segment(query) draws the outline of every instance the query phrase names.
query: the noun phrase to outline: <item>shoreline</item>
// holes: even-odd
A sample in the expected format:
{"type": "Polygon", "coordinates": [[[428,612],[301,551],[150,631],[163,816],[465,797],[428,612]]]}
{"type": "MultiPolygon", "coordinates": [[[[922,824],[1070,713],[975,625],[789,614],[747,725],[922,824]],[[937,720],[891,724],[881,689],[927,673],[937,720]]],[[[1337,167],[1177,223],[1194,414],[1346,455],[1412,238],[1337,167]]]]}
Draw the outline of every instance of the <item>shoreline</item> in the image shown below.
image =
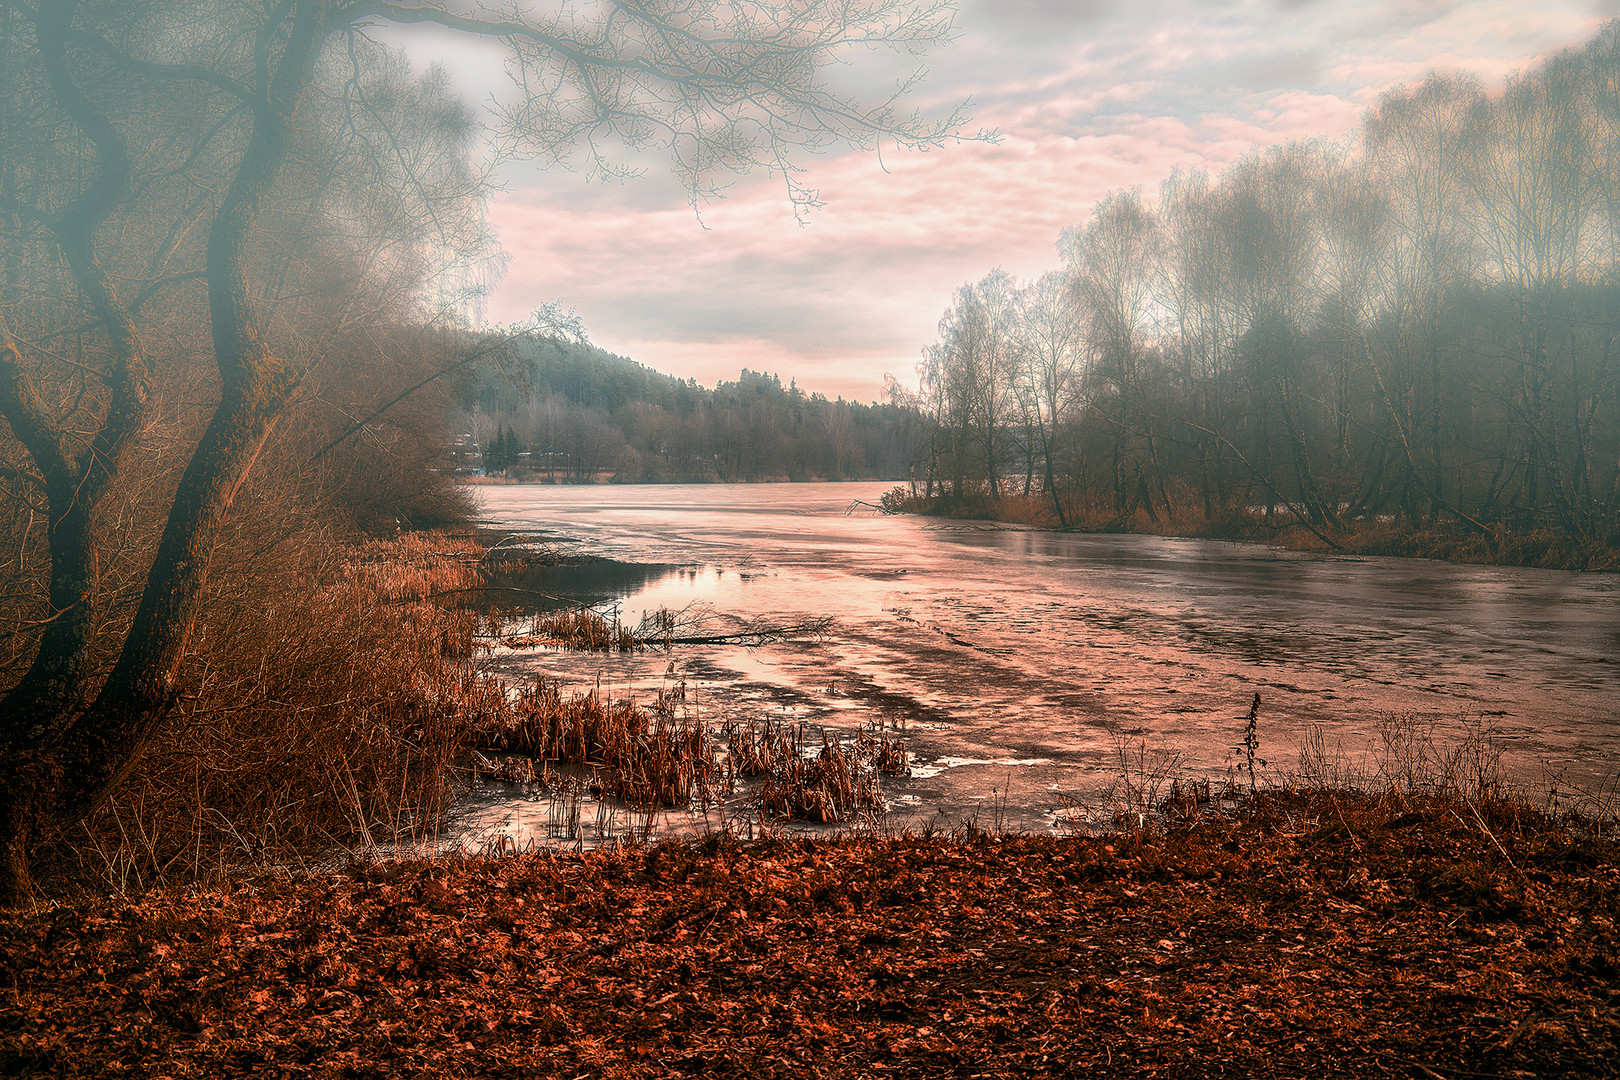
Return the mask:
{"type": "Polygon", "coordinates": [[[1620,537],[1580,543],[1556,529],[1512,530],[1499,526],[1489,538],[1459,527],[1436,524],[1417,529],[1400,528],[1392,522],[1363,522],[1329,537],[1336,549],[1298,520],[1267,524],[1257,515],[1206,521],[1200,513],[1181,512],[1164,521],[1138,508],[1125,517],[1068,510],[1077,520],[1063,527],[1045,496],[978,497],[956,500],[913,495],[907,483],[890,478],[793,480],[787,477],[749,480],[692,479],[618,481],[605,472],[592,481],[562,482],[534,477],[459,476],[455,483],[471,487],[636,487],[760,485],[896,484],[884,494],[882,512],[951,520],[996,522],[1058,532],[1104,535],[1122,534],[1245,543],[1310,554],[1420,559],[1462,564],[1620,574],[1620,537]]]}
{"type": "Polygon", "coordinates": [[[1458,528],[1439,525],[1414,530],[1400,528],[1389,522],[1368,523],[1330,536],[1337,550],[1296,520],[1269,525],[1256,517],[1204,521],[1200,515],[1185,515],[1164,523],[1138,509],[1124,519],[1095,514],[1085,515],[1065,528],[1060,526],[1049,501],[1042,497],[1011,496],[955,500],[914,496],[903,486],[894,489],[883,499],[886,511],[947,520],[994,521],[1052,531],[1100,535],[1125,534],[1257,544],[1310,554],[1421,559],[1468,565],[1481,565],[1620,574],[1620,538],[1582,544],[1555,530],[1514,531],[1499,527],[1489,538],[1458,528]]]}
{"type": "Polygon", "coordinates": [[[714,486],[739,485],[753,486],[777,484],[809,485],[834,484],[903,484],[905,480],[889,477],[832,479],[817,477],[795,479],[785,476],[739,480],[729,480],[717,478],[688,478],[618,480],[609,473],[601,473],[593,480],[563,481],[538,477],[532,474],[523,477],[499,476],[460,476],[454,481],[458,484],[475,487],[486,486],[588,487],[602,486],[625,487],[641,486],[664,487],[691,485],[714,486]]]}

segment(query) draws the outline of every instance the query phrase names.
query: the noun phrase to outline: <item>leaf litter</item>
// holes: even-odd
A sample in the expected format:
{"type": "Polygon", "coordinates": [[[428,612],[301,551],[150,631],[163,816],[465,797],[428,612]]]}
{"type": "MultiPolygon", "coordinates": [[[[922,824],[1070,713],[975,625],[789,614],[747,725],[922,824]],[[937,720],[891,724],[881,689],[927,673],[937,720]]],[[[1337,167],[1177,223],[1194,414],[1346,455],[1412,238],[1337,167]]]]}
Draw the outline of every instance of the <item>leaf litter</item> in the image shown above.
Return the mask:
{"type": "Polygon", "coordinates": [[[1237,817],[1192,812],[1159,829],[1109,837],[999,836],[975,830],[946,837],[739,838],[726,833],[683,844],[365,864],[328,874],[260,875],[210,889],[156,891],[134,900],[71,899],[0,917],[0,1071],[9,1076],[585,1077],[1441,1076],[1615,1076],[1620,994],[1614,925],[1620,881],[1613,838],[1506,805],[1314,792],[1256,796],[1237,817]]]}

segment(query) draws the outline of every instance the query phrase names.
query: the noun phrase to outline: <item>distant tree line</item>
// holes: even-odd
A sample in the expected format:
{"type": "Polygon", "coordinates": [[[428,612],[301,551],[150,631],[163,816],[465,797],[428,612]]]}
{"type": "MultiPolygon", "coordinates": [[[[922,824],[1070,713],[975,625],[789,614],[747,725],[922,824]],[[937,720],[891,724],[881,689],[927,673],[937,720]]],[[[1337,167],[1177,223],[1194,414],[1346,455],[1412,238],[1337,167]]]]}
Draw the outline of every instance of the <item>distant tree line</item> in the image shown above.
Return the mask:
{"type": "Polygon", "coordinates": [[[458,383],[456,420],[480,450],[484,470],[559,483],[616,482],[904,479],[923,436],[923,421],[914,405],[854,403],[802,391],[794,382],[785,387],[778,376],[748,370],[713,389],[661,373],[583,342],[550,341],[519,345],[515,355],[468,369],[458,383]]]}
{"type": "Polygon", "coordinates": [[[1615,543],[1620,527],[1620,23],[1610,22],[1593,40],[1509,81],[1494,97],[1469,75],[1441,74],[1384,93],[1346,143],[1292,142],[1249,154],[1219,174],[1177,170],[1150,203],[1136,190],[1112,192],[1058,241],[1063,268],[1023,284],[999,270],[957,291],[921,366],[919,403],[932,421],[918,464],[919,495],[961,501],[1021,493],[1042,500],[1061,522],[1165,520],[1186,528],[1237,516],[1289,522],[1329,538],[1358,519],[1423,527],[1437,522],[1473,533],[1552,527],[1584,542],[1615,543]]]}

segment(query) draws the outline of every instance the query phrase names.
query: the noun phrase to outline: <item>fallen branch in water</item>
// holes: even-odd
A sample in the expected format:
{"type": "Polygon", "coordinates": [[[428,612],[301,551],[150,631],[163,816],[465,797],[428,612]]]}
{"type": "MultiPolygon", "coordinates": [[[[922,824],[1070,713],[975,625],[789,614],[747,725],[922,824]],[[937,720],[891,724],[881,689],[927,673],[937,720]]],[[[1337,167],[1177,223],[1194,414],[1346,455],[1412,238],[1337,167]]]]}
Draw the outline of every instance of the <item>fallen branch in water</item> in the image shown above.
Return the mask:
{"type": "Polygon", "coordinates": [[[650,645],[676,645],[731,644],[754,645],[792,638],[824,636],[830,629],[833,620],[828,616],[784,626],[761,626],[756,623],[734,632],[710,635],[657,637],[645,641],[650,645]]]}
{"type": "Polygon", "coordinates": [[[676,627],[697,625],[701,621],[687,617],[687,613],[662,610],[644,618],[635,631],[588,608],[581,608],[548,613],[536,617],[532,633],[504,638],[501,643],[509,648],[551,647],[580,649],[586,651],[622,651],[679,645],[741,645],[750,647],[793,638],[820,637],[828,633],[833,621],[829,616],[783,625],[764,625],[756,619],[734,630],[709,634],[675,634],[676,627]]]}

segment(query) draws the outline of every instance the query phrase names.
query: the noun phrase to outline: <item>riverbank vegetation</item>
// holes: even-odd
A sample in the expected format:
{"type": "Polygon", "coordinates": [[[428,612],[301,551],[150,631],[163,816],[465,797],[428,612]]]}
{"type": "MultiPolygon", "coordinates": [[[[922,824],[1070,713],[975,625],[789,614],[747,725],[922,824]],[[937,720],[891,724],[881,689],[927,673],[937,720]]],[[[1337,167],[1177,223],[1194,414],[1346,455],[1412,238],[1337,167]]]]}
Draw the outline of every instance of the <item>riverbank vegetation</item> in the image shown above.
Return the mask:
{"type": "Polygon", "coordinates": [[[143,758],[95,811],[36,850],[35,858],[53,892],[86,887],[136,893],[158,884],[219,880],[241,865],[299,864],[321,853],[431,840],[464,785],[469,721],[498,705],[499,687],[480,678],[471,663],[482,617],[434,598],[478,586],[480,548],[448,535],[414,533],[395,540],[348,540],[329,535],[259,552],[251,570],[238,565],[205,607],[205,627],[179,674],[187,690],[166,714],[143,758]]]}
{"type": "Polygon", "coordinates": [[[952,497],[941,493],[931,497],[904,484],[887,492],[881,504],[889,513],[912,513],[962,520],[988,521],[1085,532],[1126,533],[1224,540],[1262,544],[1298,551],[1445,560],[1450,562],[1610,572],[1620,570],[1620,543],[1609,539],[1584,541],[1555,526],[1518,530],[1500,522],[1485,534],[1439,520],[1414,529],[1396,520],[1351,520],[1323,536],[1303,527],[1286,511],[1275,511],[1269,521],[1260,509],[1233,510],[1212,520],[1203,517],[1196,503],[1183,504],[1176,512],[1150,513],[1143,504],[1124,516],[1114,513],[1108,500],[1084,506],[1064,498],[1062,525],[1048,494],[952,497]]]}
{"type": "Polygon", "coordinates": [[[213,0],[67,0],[37,5],[2,0],[0,7],[0,521],[5,582],[0,660],[0,906],[27,902],[36,848],[79,833],[161,737],[203,744],[175,721],[212,685],[242,685],[248,716],[260,697],[294,724],[344,706],[367,674],[349,662],[294,655],[288,674],[274,666],[287,611],[301,588],[318,599],[333,579],[339,531],[455,514],[457,499],[428,461],[444,450],[434,396],[458,371],[538,341],[578,340],[571,321],[548,309],[512,333],[474,333],[476,303],[500,264],[484,212],[489,187],[484,132],[438,67],[421,74],[371,34],[380,25],[422,24],[503,47],[516,83],[534,90],[490,132],[505,151],[559,164],[580,153],[608,175],[631,168],[619,151],[663,152],[696,206],[715,194],[714,179],[773,167],[800,208],[814,203],[793,159],[836,143],[926,148],[963,134],[960,110],[935,116],[839,94],[820,74],[848,50],[915,58],[950,35],[949,10],[933,4],[819,3],[701,14],[644,6],[559,15],[541,10],[494,22],[440,5],[291,0],[264,6],[213,0]],[[283,580],[257,576],[263,566],[286,567],[283,580]],[[235,640],[241,652],[213,652],[212,642],[235,640]]]}
{"type": "Polygon", "coordinates": [[[1611,569],[1620,564],[1620,239],[1620,23],[1610,23],[1591,41],[1510,78],[1499,94],[1463,74],[1441,74],[1384,93],[1345,143],[1294,142],[1251,153],[1216,175],[1178,170],[1151,201],[1135,190],[1114,192],[1058,239],[1063,268],[1025,284],[998,270],[956,292],[924,361],[918,406],[933,420],[911,490],[931,512],[1045,521],[1064,526],[1262,539],[1339,549],[1611,569]]]}

